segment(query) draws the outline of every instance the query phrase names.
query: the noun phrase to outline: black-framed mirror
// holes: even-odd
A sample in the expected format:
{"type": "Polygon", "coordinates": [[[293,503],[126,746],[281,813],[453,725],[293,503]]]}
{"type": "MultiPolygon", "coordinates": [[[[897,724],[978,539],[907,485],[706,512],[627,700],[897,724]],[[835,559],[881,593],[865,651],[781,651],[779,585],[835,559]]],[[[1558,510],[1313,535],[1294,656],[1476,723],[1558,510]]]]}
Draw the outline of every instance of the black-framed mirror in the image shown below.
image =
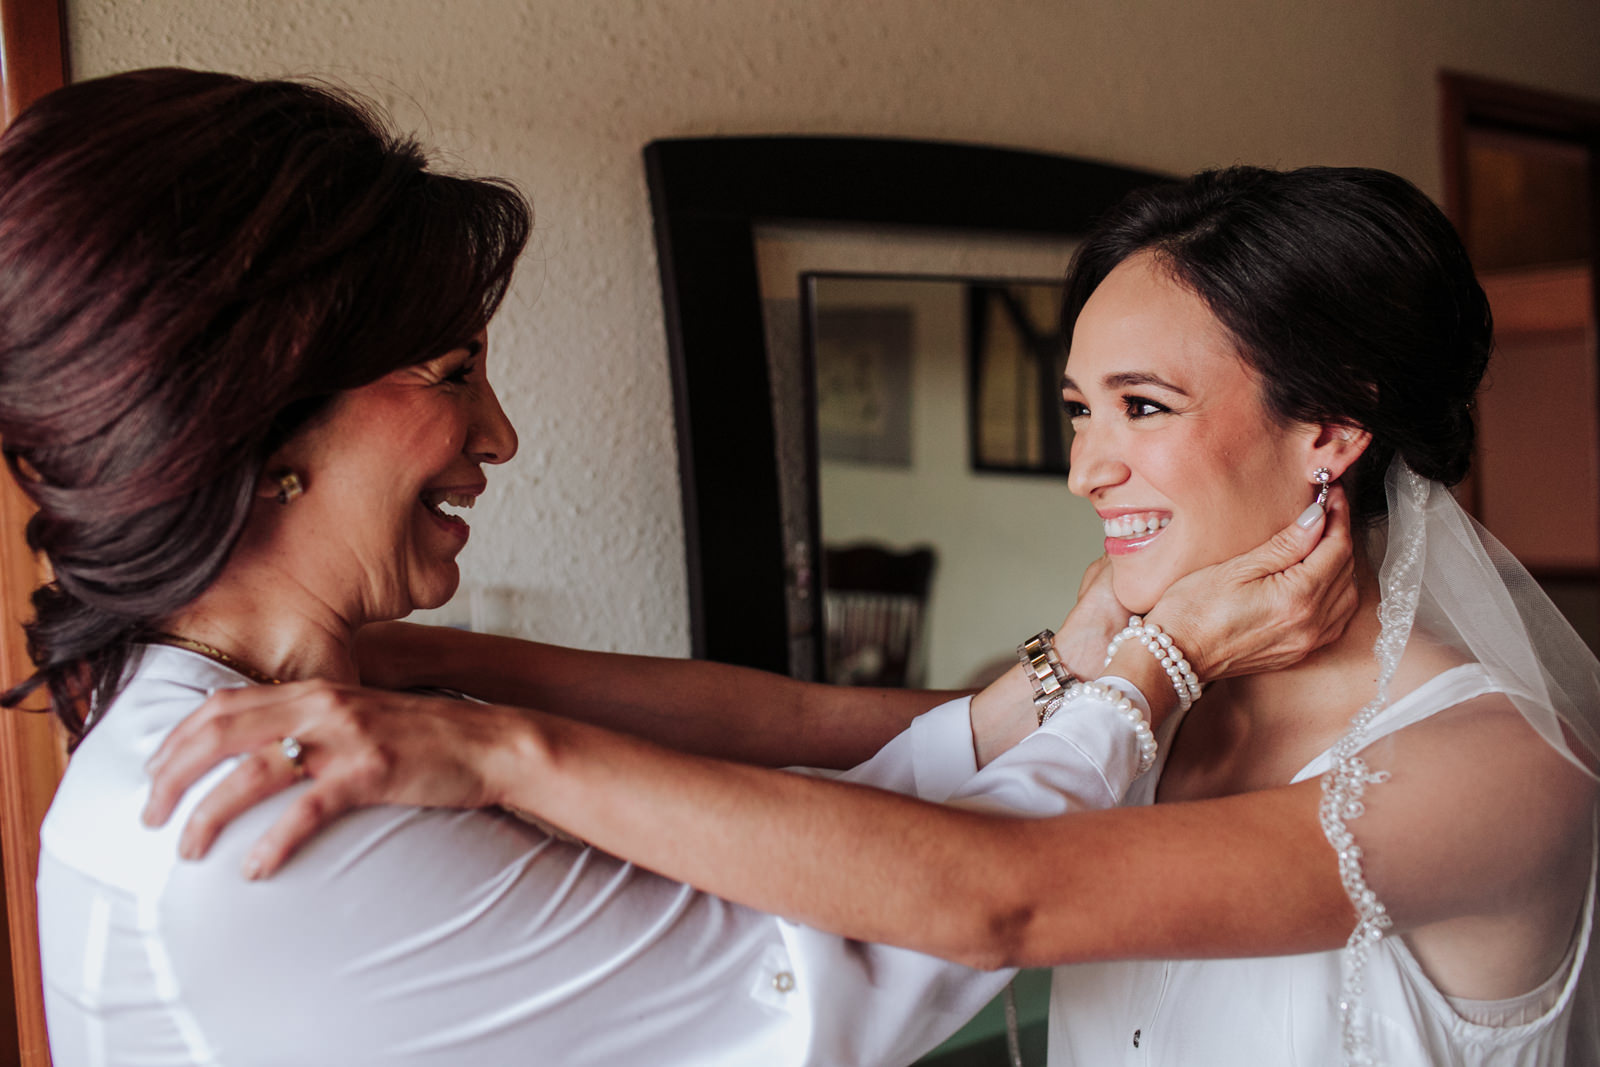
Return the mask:
{"type": "Polygon", "coordinates": [[[728,137],[655,141],[645,149],[673,378],[693,656],[793,674],[789,580],[811,587],[810,604],[821,605],[819,575],[807,562],[821,557],[814,520],[799,560],[786,542],[776,447],[773,398],[756,250],[756,230],[762,225],[879,227],[975,234],[1068,237],[1085,232],[1096,215],[1134,189],[1165,177],[1152,172],[1055,155],[975,145],[883,139],[815,137],[728,137]]]}

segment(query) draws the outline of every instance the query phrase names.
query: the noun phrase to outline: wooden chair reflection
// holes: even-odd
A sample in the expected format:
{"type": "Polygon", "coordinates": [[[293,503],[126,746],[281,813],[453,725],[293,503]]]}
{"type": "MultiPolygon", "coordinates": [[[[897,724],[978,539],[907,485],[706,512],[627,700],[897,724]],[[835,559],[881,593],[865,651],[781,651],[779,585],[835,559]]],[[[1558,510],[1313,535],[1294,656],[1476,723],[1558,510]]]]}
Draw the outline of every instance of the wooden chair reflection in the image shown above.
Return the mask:
{"type": "Polygon", "coordinates": [[[926,546],[898,552],[881,545],[864,544],[825,549],[824,604],[827,679],[834,684],[901,687],[922,685],[924,670],[922,637],[929,590],[936,559],[934,550],[926,546]]]}

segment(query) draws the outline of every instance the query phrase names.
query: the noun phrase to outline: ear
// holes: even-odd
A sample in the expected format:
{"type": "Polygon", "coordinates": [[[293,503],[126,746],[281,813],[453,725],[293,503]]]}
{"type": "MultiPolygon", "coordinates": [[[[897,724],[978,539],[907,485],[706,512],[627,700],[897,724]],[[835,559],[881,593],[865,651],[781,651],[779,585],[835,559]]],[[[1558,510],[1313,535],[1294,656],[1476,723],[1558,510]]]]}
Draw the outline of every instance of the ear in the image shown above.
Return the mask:
{"type": "Polygon", "coordinates": [[[260,499],[271,499],[281,505],[289,504],[303,494],[305,490],[304,482],[299,472],[285,466],[268,466],[259,478],[255,491],[255,496],[260,499]]]}
{"type": "Polygon", "coordinates": [[[1371,442],[1370,432],[1349,423],[1325,423],[1313,425],[1315,432],[1310,441],[1307,456],[1307,479],[1318,468],[1327,467],[1336,481],[1359,459],[1371,442]]]}
{"type": "Polygon", "coordinates": [[[268,499],[275,498],[278,492],[278,484],[276,475],[264,471],[258,478],[254,494],[259,499],[268,499]]]}

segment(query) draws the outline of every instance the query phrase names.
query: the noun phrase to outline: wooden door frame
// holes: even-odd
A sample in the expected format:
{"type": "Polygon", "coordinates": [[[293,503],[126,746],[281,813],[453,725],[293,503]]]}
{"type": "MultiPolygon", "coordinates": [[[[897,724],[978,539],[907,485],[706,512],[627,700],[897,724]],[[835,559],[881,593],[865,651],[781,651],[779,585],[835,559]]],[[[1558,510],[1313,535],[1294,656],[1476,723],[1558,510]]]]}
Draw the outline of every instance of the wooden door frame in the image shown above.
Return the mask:
{"type": "MultiPolygon", "coordinates": [[[[38,861],[38,829],[64,767],[65,756],[61,733],[47,714],[0,710],[0,852],[4,858],[4,886],[16,1004],[19,1053],[22,1067],[48,1067],[50,1060],[44,1016],[37,932],[35,885],[38,861]]],[[[0,100],[7,125],[27,104],[68,81],[62,0],[0,0],[0,100]]],[[[30,614],[29,596],[41,578],[40,566],[25,544],[23,530],[32,507],[10,477],[0,473],[0,598],[5,612],[0,621],[0,688],[9,688],[33,672],[20,623],[30,614]]]]}
{"type": "MultiPolygon", "coordinates": [[[[1474,244],[1470,230],[1466,143],[1468,126],[1475,122],[1523,133],[1556,138],[1586,145],[1591,153],[1590,194],[1590,260],[1597,281],[1591,285],[1592,320],[1600,323],[1600,102],[1443,69],[1439,74],[1441,159],[1445,209],[1470,252],[1474,244]]],[[[1536,578],[1600,579],[1600,572],[1593,568],[1563,569],[1529,567],[1536,578]]],[[[1474,486],[1466,502],[1475,513],[1478,503],[1474,486]]],[[[1600,393],[1595,402],[1600,410],[1600,393]]]]}

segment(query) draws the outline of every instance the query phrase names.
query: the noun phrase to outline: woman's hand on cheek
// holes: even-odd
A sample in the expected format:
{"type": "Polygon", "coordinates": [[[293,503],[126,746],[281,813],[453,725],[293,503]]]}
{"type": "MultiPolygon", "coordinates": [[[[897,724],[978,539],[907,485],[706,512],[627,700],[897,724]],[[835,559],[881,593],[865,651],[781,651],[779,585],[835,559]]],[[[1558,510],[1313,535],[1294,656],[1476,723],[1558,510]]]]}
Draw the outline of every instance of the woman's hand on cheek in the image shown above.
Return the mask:
{"type": "Polygon", "coordinates": [[[261,878],[272,874],[302,844],[349,809],[384,803],[473,808],[499,803],[495,775],[516,773],[508,766],[527,721],[513,709],[315,681],[277,686],[259,686],[218,692],[170,734],[147,766],[153,785],[143,817],[147,825],[164,825],[189,787],[223,760],[240,755],[241,761],[195,808],[181,834],[179,852],[186,859],[202,858],[226,824],[256,804],[308,778],[308,782],[269,831],[252,847],[245,864],[246,877],[261,878]],[[302,748],[298,765],[284,754],[282,740],[293,736],[302,748]]]}
{"type": "Polygon", "coordinates": [[[1104,663],[1106,650],[1111,639],[1128,623],[1129,611],[1117,599],[1113,588],[1112,569],[1109,557],[1101,556],[1088,566],[1081,582],[1075,604],[1057,632],[1056,648],[1064,663],[1078,678],[1091,679],[1099,674],[1104,663]]]}
{"type": "Polygon", "coordinates": [[[1321,516],[1310,512],[1254,550],[1188,575],[1173,584],[1147,617],[1172,635],[1203,682],[1288,667],[1342,634],[1358,603],[1348,506],[1342,490],[1335,487],[1321,516]]]}

